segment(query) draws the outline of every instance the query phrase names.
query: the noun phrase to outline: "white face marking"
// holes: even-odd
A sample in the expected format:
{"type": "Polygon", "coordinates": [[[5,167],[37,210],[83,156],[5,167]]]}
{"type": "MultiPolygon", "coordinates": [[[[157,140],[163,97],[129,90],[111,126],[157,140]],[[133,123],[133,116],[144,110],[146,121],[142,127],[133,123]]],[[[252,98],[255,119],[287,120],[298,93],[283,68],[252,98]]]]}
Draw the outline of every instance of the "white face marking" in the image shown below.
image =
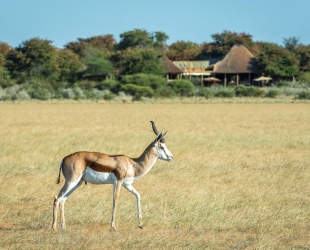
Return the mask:
{"type": "Polygon", "coordinates": [[[158,151],[159,156],[158,157],[159,159],[167,161],[171,161],[173,160],[173,156],[171,152],[168,149],[165,144],[166,143],[158,143],[157,142],[156,147],[158,151]]]}

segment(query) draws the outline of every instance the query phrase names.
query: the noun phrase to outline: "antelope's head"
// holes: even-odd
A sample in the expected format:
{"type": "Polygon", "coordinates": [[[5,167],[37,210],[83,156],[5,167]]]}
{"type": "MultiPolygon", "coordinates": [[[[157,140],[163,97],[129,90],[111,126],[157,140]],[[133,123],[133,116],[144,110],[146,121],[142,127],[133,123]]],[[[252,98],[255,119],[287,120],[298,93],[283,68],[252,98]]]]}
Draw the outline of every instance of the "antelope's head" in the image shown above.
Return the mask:
{"type": "Polygon", "coordinates": [[[152,120],[151,122],[153,130],[156,135],[156,140],[155,138],[154,144],[158,152],[158,158],[162,160],[169,161],[169,162],[173,160],[174,157],[167,147],[165,143],[165,135],[166,135],[168,131],[167,131],[163,134],[162,132],[158,132],[156,128],[155,124],[152,120]]]}

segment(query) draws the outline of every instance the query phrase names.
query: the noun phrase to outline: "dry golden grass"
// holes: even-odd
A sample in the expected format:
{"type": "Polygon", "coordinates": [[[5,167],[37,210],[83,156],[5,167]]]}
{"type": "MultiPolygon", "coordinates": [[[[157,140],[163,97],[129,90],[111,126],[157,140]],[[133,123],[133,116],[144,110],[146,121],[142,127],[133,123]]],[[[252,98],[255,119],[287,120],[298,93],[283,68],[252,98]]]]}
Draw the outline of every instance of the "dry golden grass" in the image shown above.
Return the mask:
{"type": "Polygon", "coordinates": [[[213,103],[197,104],[168,103],[147,104],[139,103],[129,104],[87,103],[0,103],[0,178],[0,249],[193,249],[310,249],[310,105],[306,103],[276,104],[213,103]],[[66,214],[67,230],[51,231],[53,198],[65,180],[61,176],[61,185],[55,185],[60,160],[67,154],[80,150],[100,151],[107,153],[122,153],[134,157],[139,156],[147,145],[155,138],[149,120],[154,120],[160,130],[168,129],[167,146],[174,155],[175,161],[171,163],[159,161],[147,175],[133,184],[141,195],[144,230],[137,229],[135,197],[123,188],[117,212],[117,224],[120,230],[116,232],[110,229],[112,201],[112,185],[83,185],[66,201],[66,214]]]}

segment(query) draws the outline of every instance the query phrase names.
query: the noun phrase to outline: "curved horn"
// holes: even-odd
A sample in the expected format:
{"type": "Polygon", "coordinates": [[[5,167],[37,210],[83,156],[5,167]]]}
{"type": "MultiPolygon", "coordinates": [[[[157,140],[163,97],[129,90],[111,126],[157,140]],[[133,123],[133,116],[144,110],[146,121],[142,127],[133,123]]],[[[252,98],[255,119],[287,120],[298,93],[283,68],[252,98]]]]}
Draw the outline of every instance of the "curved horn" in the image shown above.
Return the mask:
{"type": "Polygon", "coordinates": [[[156,128],[156,126],[154,122],[152,121],[150,121],[152,125],[153,130],[156,135],[160,134],[159,133],[156,128]]]}

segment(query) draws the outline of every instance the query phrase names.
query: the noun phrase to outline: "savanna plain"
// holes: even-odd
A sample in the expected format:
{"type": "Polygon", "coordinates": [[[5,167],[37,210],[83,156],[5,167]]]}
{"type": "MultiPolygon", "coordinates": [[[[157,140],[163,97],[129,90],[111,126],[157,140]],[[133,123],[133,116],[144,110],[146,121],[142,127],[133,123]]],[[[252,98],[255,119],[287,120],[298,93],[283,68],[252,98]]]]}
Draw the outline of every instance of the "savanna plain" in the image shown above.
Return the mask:
{"type": "Polygon", "coordinates": [[[304,103],[102,103],[78,102],[32,102],[0,103],[0,249],[288,249],[310,249],[310,103],[304,103]],[[112,185],[82,185],[66,201],[66,230],[51,231],[53,198],[65,182],[62,175],[59,186],[56,182],[61,158],[73,152],[83,150],[138,157],[155,138],[149,120],[154,120],[160,132],[168,130],[165,143],[175,157],[173,162],[158,161],[147,175],[132,184],[140,194],[144,229],[137,228],[137,211],[135,197],[122,187],[116,216],[117,232],[110,228],[112,204],[112,185]]]}

